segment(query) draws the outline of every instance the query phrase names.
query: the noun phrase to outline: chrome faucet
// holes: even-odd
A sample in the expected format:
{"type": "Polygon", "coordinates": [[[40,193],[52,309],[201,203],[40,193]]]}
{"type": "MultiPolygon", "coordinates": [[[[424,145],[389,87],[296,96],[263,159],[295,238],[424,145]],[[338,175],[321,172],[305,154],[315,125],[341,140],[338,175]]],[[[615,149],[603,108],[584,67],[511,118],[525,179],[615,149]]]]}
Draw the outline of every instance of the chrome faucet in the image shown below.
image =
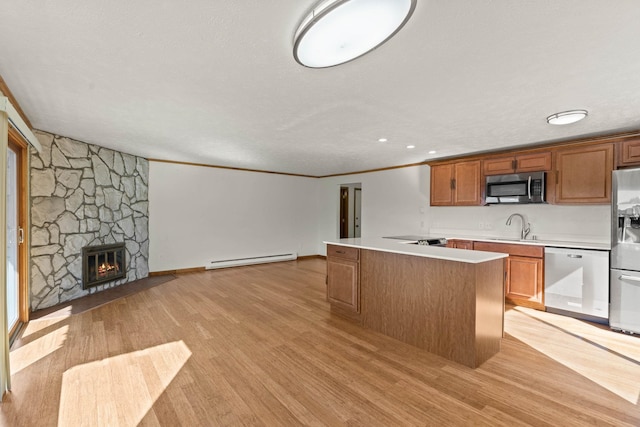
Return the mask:
{"type": "Polygon", "coordinates": [[[521,240],[525,240],[530,231],[530,223],[527,223],[522,215],[518,213],[513,213],[515,214],[510,215],[505,224],[511,226],[512,219],[515,215],[521,219],[522,226],[521,233],[521,240]],[[525,223],[527,224],[525,229],[525,223]]]}

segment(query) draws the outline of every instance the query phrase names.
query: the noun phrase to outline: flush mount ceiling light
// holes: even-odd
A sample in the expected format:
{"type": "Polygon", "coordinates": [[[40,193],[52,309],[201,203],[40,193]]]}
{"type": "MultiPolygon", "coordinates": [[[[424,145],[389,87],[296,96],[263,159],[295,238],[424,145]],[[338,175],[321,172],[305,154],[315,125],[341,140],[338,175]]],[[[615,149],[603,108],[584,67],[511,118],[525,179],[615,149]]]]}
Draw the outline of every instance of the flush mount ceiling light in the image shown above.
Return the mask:
{"type": "Polygon", "coordinates": [[[547,123],[555,125],[561,125],[570,124],[581,120],[585,118],[589,113],[585,110],[572,110],[554,114],[547,117],[547,123]]]}
{"type": "Polygon", "coordinates": [[[359,57],[381,45],[399,31],[411,16],[416,4],[416,0],[324,0],[317,4],[308,16],[304,19],[295,33],[294,42],[294,58],[302,65],[313,68],[326,68],[344,63],[359,57]]]}
{"type": "Polygon", "coordinates": [[[389,140],[386,138],[379,138],[378,141],[381,142],[386,142],[389,140]]]}

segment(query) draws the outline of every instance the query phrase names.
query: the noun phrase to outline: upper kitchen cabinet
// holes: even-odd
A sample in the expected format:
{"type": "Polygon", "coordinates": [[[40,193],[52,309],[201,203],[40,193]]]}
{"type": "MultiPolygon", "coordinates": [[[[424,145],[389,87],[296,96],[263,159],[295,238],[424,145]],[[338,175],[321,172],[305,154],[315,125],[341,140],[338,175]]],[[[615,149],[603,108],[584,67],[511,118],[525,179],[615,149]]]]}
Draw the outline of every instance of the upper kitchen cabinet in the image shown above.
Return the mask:
{"type": "Polygon", "coordinates": [[[430,200],[432,206],[458,206],[465,205],[470,206],[477,205],[481,205],[481,164],[480,160],[435,165],[431,167],[430,200]]]}
{"type": "Polygon", "coordinates": [[[483,172],[485,176],[492,175],[507,174],[525,172],[530,172],[547,171],[551,170],[552,162],[551,152],[538,152],[536,153],[522,154],[483,159],[483,172]]]}
{"type": "Polygon", "coordinates": [[[554,151],[555,169],[555,204],[606,204],[611,202],[611,179],[614,162],[614,143],[609,143],[601,144],[562,148],[554,151]]]}
{"type": "Polygon", "coordinates": [[[640,166],[640,139],[624,140],[619,145],[618,166],[622,167],[631,166],[640,166]]]}

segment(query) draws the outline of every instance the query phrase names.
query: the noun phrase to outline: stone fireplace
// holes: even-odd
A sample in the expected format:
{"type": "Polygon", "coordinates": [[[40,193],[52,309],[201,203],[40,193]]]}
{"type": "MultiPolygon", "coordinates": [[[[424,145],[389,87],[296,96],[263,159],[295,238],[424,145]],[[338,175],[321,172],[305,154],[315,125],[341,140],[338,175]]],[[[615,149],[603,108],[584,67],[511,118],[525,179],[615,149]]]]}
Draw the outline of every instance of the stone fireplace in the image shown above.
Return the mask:
{"type": "Polygon", "coordinates": [[[31,243],[30,288],[31,310],[37,310],[147,277],[149,244],[148,225],[148,161],[143,158],[44,132],[35,131],[43,149],[40,154],[32,150],[30,159],[31,243]],[[95,257],[92,263],[84,260],[83,248],[117,244],[121,246],[115,256],[113,248],[107,250],[104,260],[118,263],[117,269],[111,265],[102,273],[102,261],[95,268],[95,257]],[[97,279],[88,284],[85,279],[94,273],[97,279]]]}
{"type": "Polygon", "coordinates": [[[90,246],[82,248],[83,268],[82,281],[84,290],[94,286],[126,277],[126,256],[124,243],[118,243],[107,245],[90,246]]]}

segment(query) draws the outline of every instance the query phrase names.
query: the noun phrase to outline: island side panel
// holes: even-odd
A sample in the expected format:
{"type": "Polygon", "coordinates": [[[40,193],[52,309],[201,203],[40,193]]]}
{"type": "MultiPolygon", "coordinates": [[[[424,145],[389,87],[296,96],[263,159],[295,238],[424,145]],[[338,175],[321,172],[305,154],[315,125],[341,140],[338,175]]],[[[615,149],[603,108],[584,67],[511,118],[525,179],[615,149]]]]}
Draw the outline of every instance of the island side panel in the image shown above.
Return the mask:
{"type": "Polygon", "coordinates": [[[476,367],[476,264],[465,263],[361,249],[361,316],[363,326],[367,327],[446,358],[471,367],[476,367]]]}
{"type": "Polygon", "coordinates": [[[479,366],[494,355],[499,352],[504,330],[504,308],[505,294],[504,279],[505,263],[504,259],[500,259],[476,264],[476,366],[479,366]]]}

